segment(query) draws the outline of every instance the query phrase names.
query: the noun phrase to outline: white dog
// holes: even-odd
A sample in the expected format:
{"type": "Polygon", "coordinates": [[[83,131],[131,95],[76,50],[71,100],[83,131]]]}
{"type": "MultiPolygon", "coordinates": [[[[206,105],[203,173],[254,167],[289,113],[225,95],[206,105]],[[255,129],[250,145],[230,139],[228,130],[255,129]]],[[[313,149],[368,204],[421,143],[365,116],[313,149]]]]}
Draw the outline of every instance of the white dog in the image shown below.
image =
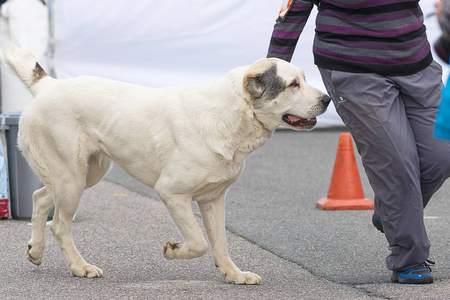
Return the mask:
{"type": "Polygon", "coordinates": [[[235,68],[224,77],[208,83],[186,87],[151,88],[89,76],[63,80],[51,78],[40,66],[31,51],[11,45],[5,55],[5,61],[30,90],[35,99],[22,113],[19,125],[18,144],[29,164],[46,186],[33,193],[32,237],[28,244],[27,258],[36,265],[41,264],[44,250],[44,232],[48,213],[55,208],[51,230],[68,262],[72,276],[84,277],[102,277],[102,271],[84,260],[75,247],[72,239],[71,224],[83,191],[99,182],[114,161],[132,176],[156,190],[184,239],[183,243],[166,243],[163,252],[165,259],[189,259],[202,256],[207,250],[208,245],[191,209],[191,201],[197,201],[212,248],[215,262],[228,282],[238,284],[260,284],[261,278],[254,273],[241,271],[230,259],[227,250],[224,205],[226,192],[229,186],[238,179],[244,169],[244,161],[250,153],[267,142],[276,128],[282,124],[296,130],[310,130],[316,123],[316,117],[324,112],[330,98],[305,82],[303,71],[291,64],[278,59],[260,59],[251,66],[235,68]]]}

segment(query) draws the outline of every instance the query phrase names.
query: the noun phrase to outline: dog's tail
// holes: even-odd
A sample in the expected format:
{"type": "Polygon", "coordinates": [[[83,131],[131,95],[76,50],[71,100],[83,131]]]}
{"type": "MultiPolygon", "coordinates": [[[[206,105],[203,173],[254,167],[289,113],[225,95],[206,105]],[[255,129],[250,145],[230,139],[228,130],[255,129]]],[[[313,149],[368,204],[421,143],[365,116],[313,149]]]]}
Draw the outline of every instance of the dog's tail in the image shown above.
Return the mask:
{"type": "Polygon", "coordinates": [[[6,63],[11,69],[26,86],[31,92],[35,97],[38,90],[34,87],[39,81],[48,76],[48,75],[39,64],[31,51],[27,49],[23,48],[18,48],[15,44],[11,43],[4,55],[4,59],[6,63]]]}

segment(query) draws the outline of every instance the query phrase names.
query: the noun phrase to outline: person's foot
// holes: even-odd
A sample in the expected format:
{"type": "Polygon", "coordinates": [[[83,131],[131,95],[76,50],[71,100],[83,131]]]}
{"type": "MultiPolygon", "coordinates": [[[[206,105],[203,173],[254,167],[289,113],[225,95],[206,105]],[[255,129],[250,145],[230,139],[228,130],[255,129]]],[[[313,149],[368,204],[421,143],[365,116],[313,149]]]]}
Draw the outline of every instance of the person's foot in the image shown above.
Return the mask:
{"type": "Polygon", "coordinates": [[[378,217],[374,214],[373,213],[372,222],[374,226],[375,227],[380,231],[383,233],[384,233],[384,230],[381,222],[378,217]]]}
{"type": "Polygon", "coordinates": [[[394,271],[391,277],[391,281],[393,282],[407,284],[428,284],[433,283],[434,280],[430,266],[435,264],[433,261],[427,260],[423,263],[415,266],[406,270],[400,271],[394,271]]]}

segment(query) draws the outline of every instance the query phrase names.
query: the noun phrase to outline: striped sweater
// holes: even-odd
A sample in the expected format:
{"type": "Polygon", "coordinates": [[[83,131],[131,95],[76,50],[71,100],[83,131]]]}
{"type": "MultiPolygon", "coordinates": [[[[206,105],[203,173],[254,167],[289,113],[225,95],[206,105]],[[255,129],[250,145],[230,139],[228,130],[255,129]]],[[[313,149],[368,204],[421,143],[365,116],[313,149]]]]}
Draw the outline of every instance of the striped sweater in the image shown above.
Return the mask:
{"type": "Polygon", "coordinates": [[[310,14],[314,4],[318,2],[318,12],[316,20],[316,32],[313,49],[315,64],[322,68],[340,71],[358,73],[376,73],[387,76],[404,76],[416,73],[427,67],[433,60],[423,23],[423,15],[417,0],[323,0],[319,1],[309,0],[294,0],[289,3],[289,9],[279,16],[275,25],[269,48],[268,57],[276,57],[290,61],[301,33],[310,14]]]}

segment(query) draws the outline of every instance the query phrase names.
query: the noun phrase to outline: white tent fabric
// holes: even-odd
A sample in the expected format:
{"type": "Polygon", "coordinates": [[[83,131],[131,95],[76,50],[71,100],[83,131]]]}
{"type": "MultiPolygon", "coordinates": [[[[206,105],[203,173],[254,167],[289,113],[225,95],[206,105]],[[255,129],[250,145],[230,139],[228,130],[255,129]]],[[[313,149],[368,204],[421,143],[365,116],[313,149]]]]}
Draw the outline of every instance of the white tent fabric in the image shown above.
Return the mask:
{"type": "MultiPolygon", "coordinates": [[[[279,0],[245,0],[209,1],[205,0],[185,1],[137,0],[133,1],[117,0],[104,1],[72,0],[56,1],[54,3],[54,18],[55,30],[54,45],[55,51],[54,62],[56,74],[61,78],[67,78],[83,74],[90,74],[155,87],[174,85],[187,85],[201,83],[224,75],[234,67],[251,64],[255,61],[266,56],[271,35],[281,4],[279,0]]],[[[314,16],[310,18],[308,28],[303,35],[292,62],[305,69],[308,82],[325,92],[319,73],[313,63],[312,46],[314,16]]],[[[319,125],[342,125],[332,105],[327,113],[319,118],[319,125]]]]}
{"type": "MultiPolygon", "coordinates": [[[[42,65],[46,66],[46,53],[48,42],[48,11],[45,5],[41,2],[37,0],[9,0],[1,6],[0,31],[0,43],[2,51],[7,47],[10,41],[13,41],[22,47],[28,48],[32,50],[42,65]]],[[[8,113],[22,110],[33,99],[30,93],[18,78],[8,69],[1,67],[1,113],[8,113]]]]}
{"type": "MultiPolygon", "coordinates": [[[[258,59],[265,57],[276,17],[281,6],[281,0],[235,0],[217,1],[197,0],[193,1],[179,0],[166,1],[162,0],[116,0],[102,1],[80,0],[47,0],[53,22],[54,37],[50,37],[50,54],[48,67],[52,67],[59,78],[68,78],[80,75],[89,74],[154,87],[197,84],[222,76],[234,67],[251,64],[258,59]]],[[[319,73],[313,62],[312,47],[315,14],[314,10],[299,41],[292,62],[304,69],[308,82],[325,92],[319,73]]],[[[318,126],[330,126],[343,125],[331,104],[327,112],[319,118],[318,126]]],[[[430,43],[434,42],[440,34],[440,30],[434,17],[426,20],[430,43]]],[[[434,0],[420,0],[425,15],[433,11],[434,0]]],[[[8,2],[40,2],[37,0],[8,0],[8,2]]],[[[21,12],[23,19],[37,15],[33,12],[28,15],[21,12]]],[[[33,22],[48,22],[43,15],[39,21],[33,17],[33,22]]],[[[447,77],[448,72],[447,67],[443,76],[447,77]]]]}

